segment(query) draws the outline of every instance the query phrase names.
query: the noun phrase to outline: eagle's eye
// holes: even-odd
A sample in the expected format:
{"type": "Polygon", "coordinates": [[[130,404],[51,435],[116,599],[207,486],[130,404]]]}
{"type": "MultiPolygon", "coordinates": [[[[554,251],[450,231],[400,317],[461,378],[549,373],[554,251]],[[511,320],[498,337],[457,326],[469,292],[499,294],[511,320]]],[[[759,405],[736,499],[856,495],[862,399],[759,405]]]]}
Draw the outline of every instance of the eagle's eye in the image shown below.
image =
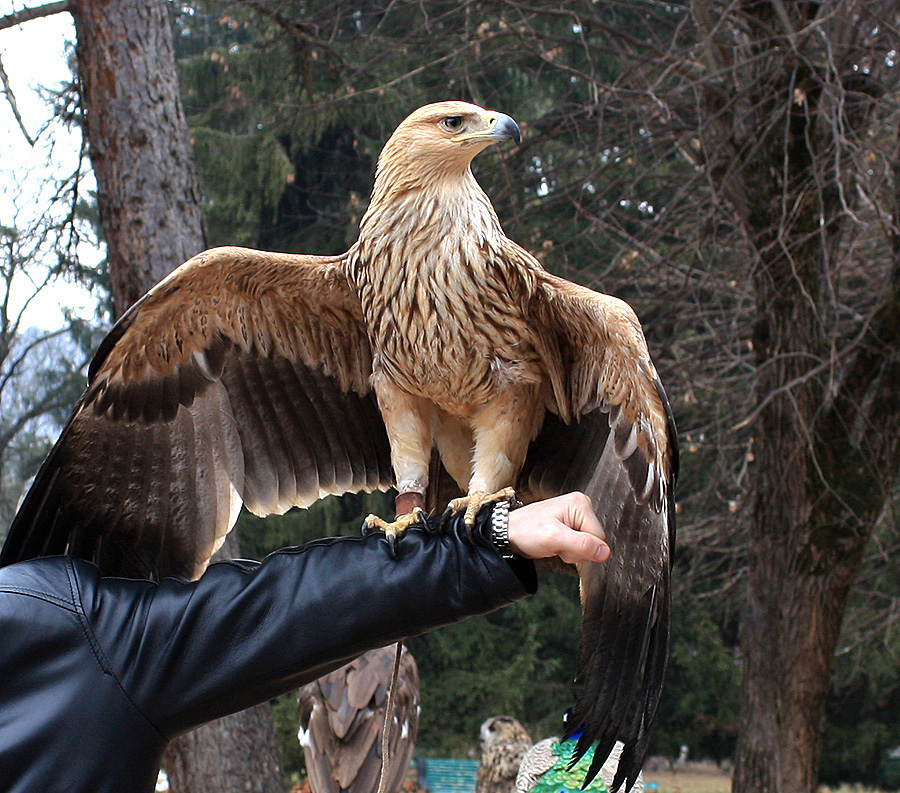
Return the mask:
{"type": "Polygon", "coordinates": [[[442,124],[448,131],[455,132],[460,130],[463,124],[463,120],[462,116],[449,116],[443,120],[442,124]]]}

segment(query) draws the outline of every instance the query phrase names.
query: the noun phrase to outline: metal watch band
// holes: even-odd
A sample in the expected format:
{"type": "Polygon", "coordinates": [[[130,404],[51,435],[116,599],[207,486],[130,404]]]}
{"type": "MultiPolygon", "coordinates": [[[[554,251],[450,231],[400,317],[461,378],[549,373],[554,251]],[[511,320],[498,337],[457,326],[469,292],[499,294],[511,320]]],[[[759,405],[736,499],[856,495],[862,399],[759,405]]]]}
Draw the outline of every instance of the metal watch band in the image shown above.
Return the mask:
{"type": "Polygon", "coordinates": [[[509,519],[510,501],[504,500],[496,503],[493,508],[491,518],[491,539],[493,544],[504,558],[514,558],[514,554],[509,542],[509,519]]]}

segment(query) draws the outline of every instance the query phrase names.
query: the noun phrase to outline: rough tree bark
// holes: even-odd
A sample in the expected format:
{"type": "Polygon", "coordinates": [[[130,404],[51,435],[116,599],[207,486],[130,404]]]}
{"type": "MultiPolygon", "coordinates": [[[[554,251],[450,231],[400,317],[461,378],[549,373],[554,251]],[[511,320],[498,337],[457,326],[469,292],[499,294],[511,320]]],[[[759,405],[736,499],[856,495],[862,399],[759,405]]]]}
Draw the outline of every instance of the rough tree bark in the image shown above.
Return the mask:
{"type": "MultiPolygon", "coordinates": [[[[118,315],[175,266],[205,247],[203,216],[186,121],[181,104],[169,13],[166,0],[72,0],[70,7],[76,23],[78,64],[87,141],[98,187],[98,203],[106,241],[115,308],[118,315]]],[[[214,722],[171,743],[165,761],[173,793],[283,793],[285,788],[277,750],[271,710],[267,704],[214,722]]]]}
{"type": "Polygon", "coordinates": [[[275,731],[270,706],[255,706],[241,713],[212,722],[183,736],[171,744],[165,756],[165,763],[171,793],[182,793],[189,791],[196,793],[275,793],[285,790],[275,731]],[[234,746],[245,747],[244,751],[236,752],[234,746]]]}
{"type": "Polygon", "coordinates": [[[106,239],[115,310],[120,314],[174,267],[206,247],[199,185],[194,169],[188,129],[181,104],[168,7],[165,2],[131,2],[115,0],[72,0],[70,7],[76,23],[78,64],[90,157],[97,180],[100,215],[106,239]]]}

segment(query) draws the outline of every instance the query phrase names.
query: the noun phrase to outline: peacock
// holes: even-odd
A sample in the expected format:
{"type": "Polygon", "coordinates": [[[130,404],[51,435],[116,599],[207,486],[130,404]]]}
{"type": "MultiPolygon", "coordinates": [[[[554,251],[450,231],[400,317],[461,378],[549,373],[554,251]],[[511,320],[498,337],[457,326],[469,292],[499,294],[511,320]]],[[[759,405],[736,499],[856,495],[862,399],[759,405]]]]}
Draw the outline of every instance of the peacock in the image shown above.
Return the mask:
{"type": "MultiPolygon", "coordinates": [[[[595,745],[570,768],[572,754],[580,734],[576,733],[565,742],[556,737],[548,738],[537,743],[525,754],[520,765],[515,784],[516,793],[580,793],[585,775],[593,757],[595,745]]],[[[598,775],[583,789],[595,793],[605,793],[611,789],[623,747],[622,742],[617,742],[598,775]]],[[[631,791],[643,792],[643,777],[639,774],[631,791]]]]}

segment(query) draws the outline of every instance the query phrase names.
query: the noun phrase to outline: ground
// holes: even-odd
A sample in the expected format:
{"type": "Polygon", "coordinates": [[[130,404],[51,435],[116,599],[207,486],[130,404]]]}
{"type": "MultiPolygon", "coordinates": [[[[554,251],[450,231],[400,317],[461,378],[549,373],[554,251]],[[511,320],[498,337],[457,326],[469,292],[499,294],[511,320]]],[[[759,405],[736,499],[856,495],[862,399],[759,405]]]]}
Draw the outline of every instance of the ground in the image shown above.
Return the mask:
{"type": "MultiPolygon", "coordinates": [[[[730,771],[724,772],[713,763],[688,762],[686,769],[675,771],[659,771],[645,772],[644,779],[646,793],[730,793],[731,789],[730,771]],[[651,787],[655,783],[656,787],[651,787]]],[[[822,787],[818,793],[879,793],[879,791],[854,785],[845,785],[837,789],[822,787]]]]}
{"type": "Polygon", "coordinates": [[[649,793],[730,793],[731,785],[730,773],[723,772],[713,763],[692,763],[687,764],[686,768],[674,771],[648,771],[644,773],[645,790],[649,793]],[[658,785],[654,789],[653,784],[658,785]]]}

